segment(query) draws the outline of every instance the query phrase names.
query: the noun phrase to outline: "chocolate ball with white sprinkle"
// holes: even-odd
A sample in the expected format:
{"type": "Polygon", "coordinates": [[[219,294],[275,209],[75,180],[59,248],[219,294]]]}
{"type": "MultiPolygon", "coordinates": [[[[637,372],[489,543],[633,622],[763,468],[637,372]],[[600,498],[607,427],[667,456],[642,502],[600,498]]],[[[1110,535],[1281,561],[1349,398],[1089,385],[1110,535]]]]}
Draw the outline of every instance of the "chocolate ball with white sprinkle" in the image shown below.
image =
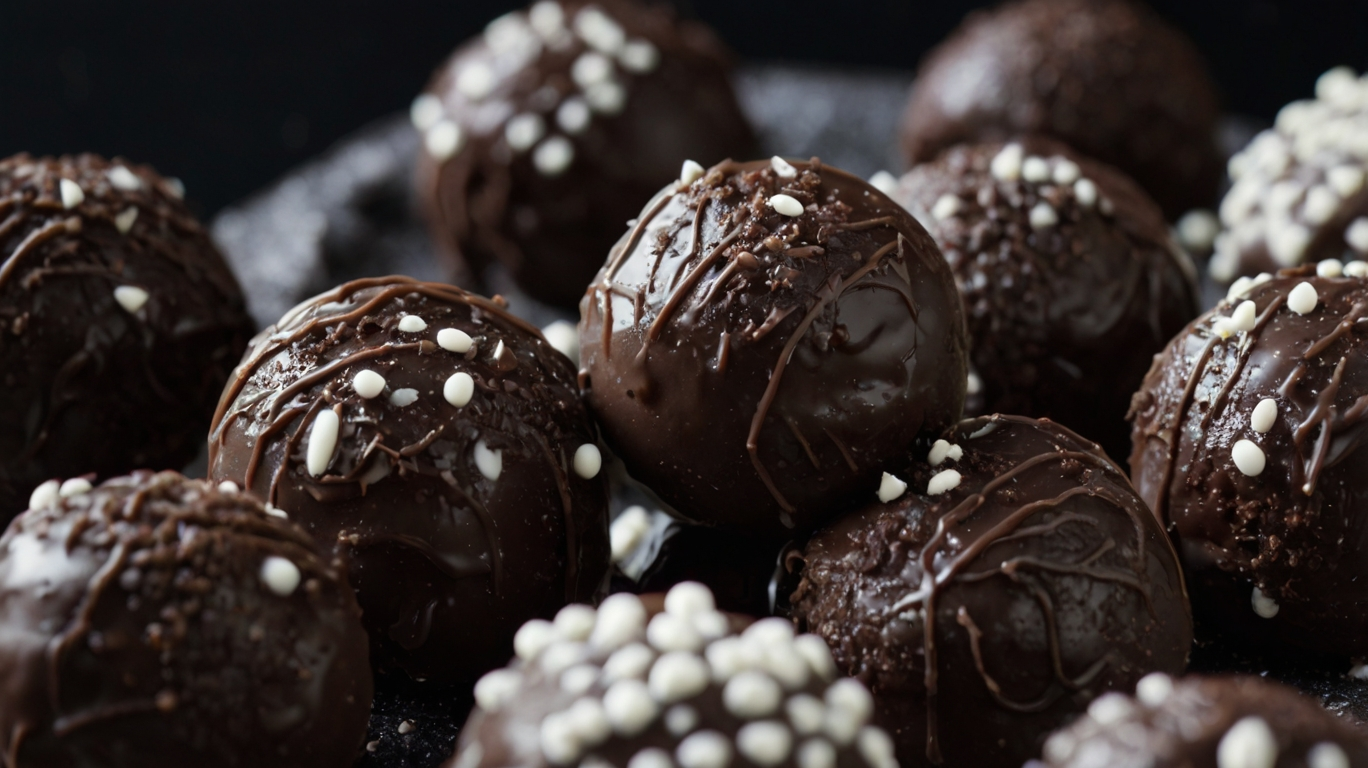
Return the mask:
{"type": "Polygon", "coordinates": [[[1037,754],[1045,735],[1082,712],[1095,697],[1107,691],[1127,690],[1149,672],[1182,673],[1192,640],[1192,626],[1178,560],[1170,541],[1120,470],[1095,445],[1051,421],[998,415],[967,420],[947,432],[903,476],[887,475],[878,488],[879,503],[847,515],[812,537],[802,553],[802,579],[791,599],[795,620],[830,644],[839,670],[866,682],[875,700],[875,720],[892,734],[901,765],[1015,768],[1037,754]]]}
{"type": "Polygon", "coordinates": [[[1193,264],[1174,241],[1160,211],[1145,192],[1123,174],[1052,141],[1036,139],[1019,142],[954,146],[933,161],[915,167],[900,180],[894,196],[927,228],[950,264],[963,300],[971,339],[971,368],[979,377],[980,389],[970,400],[967,415],[1002,413],[1051,418],[1102,444],[1112,457],[1121,461],[1129,454],[1130,432],[1125,416],[1132,396],[1157,352],[1199,312],[1193,264]]]}
{"type": "Polygon", "coordinates": [[[491,22],[483,34],[458,49],[414,103],[411,117],[424,138],[418,171],[419,192],[435,238],[456,275],[465,269],[479,277],[492,264],[500,264],[524,291],[548,303],[573,308],[625,224],[688,157],[708,163],[752,153],[755,142],[729,84],[729,55],[708,29],[694,22],[681,20],[667,7],[628,0],[542,0],[524,11],[514,11],[491,22]]]}
{"type": "Polygon", "coordinates": [[[462,733],[459,750],[446,768],[492,768],[496,766],[624,766],[628,768],[780,768],[896,768],[891,739],[870,721],[874,703],[865,687],[853,679],[839,678],[825,642],[812,635],[795,635],[792,624],[780,618],[763,619],[738,632],[715,607],[711,593],[700,584],[685,581],[664,596],[664,611],[651,615],[637,596],[621,594],[610,597],[597,609],[578,605],[566,607],[553,622],[531,622],[518,632],[517,657],[509,667],[486,674],[474,689],[478,706],[462,733]]]}
{"type": "Polygon", "coordinates": [[[133,768],[178,767],[331,768],[349,764],[360,754],[373,696],[367,637],[352,590],[308,534],[248,494],[170,472],[140,472],[93,486],[84,480],[66,481],[59,492],[35,494],[33,507],[13,521],[0,543],[0,707],[0,751],[11,766],[133,768]]]}
{"type": "Polygon", "coordinates": [[[1112,693],[1095,700],[1086,715],[1049,737],[1043,749],[1043,768],[1294,768],[1368,768],[1368,746],[1359,730],[1295,689],[1254,676],[1208,677],[1197,676],[1175,679],[1157,672],[1138,681],[1134,696],[1112,693]]]}
{"type": "Polygon", "coordinates": [[[1368,578],[1368,522],[1363,513],[1368,507],[1368,366],[1368,278],[1350,276],[1322,277],[1309,265],[1270,276],[1238,280],[1218,306],[1193,322],[1158,357],[1133,403],[1134,447],[1129,466],[1137,490],[1179,541],[1201,636],[1222,636],[1242,642],[1284,642],[1316,650],[1354,656],[1368,656],[1368,598],[1360,587],[1368,578]]]}
{"type": "Polygon", "coordinates": [[[600,592],[608,569],[607,482],[593,424],[579,397],[572,365],[532,326],[510,315],[501,304],[450,286],[391,277],[354,281],[304,303],[254,340],[222,398],[210,438],[209,472],[214,481],[234,481],[288,514],[346,562],[363,611],[377,667],[436,682],[467,683],[509,658],[514,631],[527,619],[549,616],[568,602],[591,600],[600,592]]]}
{"type": "Polygon", "coordinates": [[[103,478],[140,468],[181,469],[198,455],[216,397],[254,329],[239,287],[220,253],[181,200],[180,183],[160,177],[148,167],[86,154],[59,158],[12,157],[0,161],[0,403],[0,523],[23,511],[31,490],[48,479],[94,473],[103,478]]]}

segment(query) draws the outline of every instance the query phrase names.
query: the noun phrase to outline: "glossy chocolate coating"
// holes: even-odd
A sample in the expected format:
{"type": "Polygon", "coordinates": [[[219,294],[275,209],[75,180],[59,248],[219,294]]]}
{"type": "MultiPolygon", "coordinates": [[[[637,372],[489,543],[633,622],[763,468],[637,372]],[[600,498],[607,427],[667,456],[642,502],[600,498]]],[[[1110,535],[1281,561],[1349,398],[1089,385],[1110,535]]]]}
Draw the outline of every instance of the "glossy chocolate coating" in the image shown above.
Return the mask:
{"type": "Polygon", "coordinates": [[[971,363],[981,387],[970,399],[967,415],[1007,413],[1050,418],[1098,442],[1118,461],[1129,455],[1130,431],[1125,419],[1130,400],[1157,352],[1199,312],[1192,262],[1174,243],[1159,209],[1139,187],[1115,169],[1083,157],[1053,141],[1024,141],[1024,172],[992,172],[993,159],[1016,154],[1001,144],[962,145],[951,148],[934,161],[917,166],[900,180],[895,197],[926,226],[949,262],[964,301],[971,342],[971,363]]]}
{"type": "Polygon", "coordinates": [[[1275,768],[1363,768],[1368,765],[1368,747],[1361,734],[1339,716],[1329,713],[1312,699],[1289,687],[1252,676],[1195,676],[1174,680],[1157,674],[1141,682],[1134,698],[1115,693],[1097,701],[1087,715],[1050,737],[1044,747],[1044,765],[1050,768],[1141,768],[1226,768],[1232,765],[1265,765],[1275,768]],[[1260,737],[1272,734],[1272,744],[1260,737]],[[1218,751],[1228,756],[1219,760],[1218,751]]]}
{"type": "Polygon", "coordinates": [[[876,720],[893,734],[901,765],[1017,766],[1035,754],[1046,735],[1083,710],[1094,697],[1107,690],[1128,690],[1149,671],[1182,672],[1192,639],[1192,627],[1178,561],[1169,540],[1120,471],[1094,444],[1047,420],[994,416],[963,421],[943,437],[963,452],[934,466],[918,460],[906,478],[909,488],[903,497],[849,514],[811,538],[803,554],[803,578],[792,598],[795,619],[829,643],[841,670],[866,682],[876,699],[876,720]],[[926,493],[932,477],[948,469],[962,473],[958,485],[939,496],[926,493]]]}
{"type": "Polygon", "coordinates": [[[664,541],[652,544],[657,550],[656,558],[635,581],[623,578],[614,581],[638,594],[666,591],[676,584],[687,581],[702,583],[711,590],[720,610],[753,616],[771,615],[771,585],[780,569],[787,542],[742,534],[729,530],[678,522],[660,533],[664,541]]]}
{"type": "Polygon", "coordinates": [[[960,416],[966,384],[967,343],[963,314],[948,265],[924,229],[896,203],[858,178],[814,162],[793,162],[795,178],[781,178],[770,162],[720,163],[684,189],[672,184],[654,198],[616,247],[580,307],[581,380],[606,437],[632,474],[687,518],[780,539],[814,527],[849,503],[851,492],[864,492],[919,435],[938,433],[960,416]],[[782,192],[806,207],[796,218],[777,212],[767,201],[782,192]]]}
{"type": "Polygon", "coordinates": [[[1022,0],[970,15],[956,32],[923,60],[903,119],[902,148],[912,164],[930,160],[947,147],[964,142],[999,141],[1031,134],[1051,136],[1094,158],[1117,167],[1134,177],[1159,203],[1170,220],[1192,209],[1212,206],[1224,165],[1215,140],[1220,107],[1213,84],[1192,42],[1141,4],[1127,0],[1022,0]]]}
{"type": "Polygon", "coordinates": [[[1368,600],[1360,586],[1368,576],[1368,550],[1361,545],[1368,533],[1368,452],[1360,447],[1368,433],[1368,365],[1362,319],[1368,315],[1368,279],[1318,278],[1310,266],[1265,281],[1198,318],[1159,356],[1133,403],[1134,451],[1130,461],[1134,485],[1162,522],[1178,537],[1202,634],[1224,634],[1244,639],[1274,638],[1313,649],[1356,656],[1368,654],[1368,600]],[[1235,464],[1233,452],[1238,441],[1252,442],[1265,465],[1257,475],[1248,475],[1235,464]],[[1298,315],[1292,291],[1308,284],[1318,297],[1313,310],[1298,315]],[[1245,300],[1253,302],[1246,330],[1230,329],[1228,319],[1245,300]],[[1265,432],[1256,431],[1253,412],[1265,398],[1274,401],[1265,432]],[[1263,612],[1277,611],[1271,619],[1257,616],[1250,596],[1256,586],[1265,600],[1263,612]]]}
{"type": "Polygon", "coordinates": [[[416,178],[433,233],[455,275],[466,269],[477,279],[490,264],[500,263],[527,293],[549,303],[573,309],[629,218],[690,158],[706,164],[751,153],[756,143],[729,83],[729,56],[707,27],[679,19],[666,7],[627,0],[549,0],[494,21],[484,35],[464,44],[436,73],[426,92],[436,97],[441,110],[415,109],[416,122],[426,131],[428,149],[421,154],[416,178]],[[460,130],[460,148],[447,159],[432,152],[433,139],[449,129],[460,130]]]}
{"type": "Polygon", "coordinates": [[[365,635],[355,599],[342,574],[322,559],[312,539],[296,526],[269,514],[257,499],[172,473],[141,472],[111,480],[91,491],[57,498],[16,518],[0,541],[0,681],[0,751],[11,768],[225,766],[337,768],[358,756],[365,733],[373,689],[365,635]],[[298,579],[274,583],[265,574],[272,558],[298,579]]]}
{"type": "Polygon", "coordinates": [[[221,401],[210,439],[210,477],[237,482],[282,509],[348,562],[377,664],[438,682],[466,682],[509,658],[513,631],[527,618],[550,615],[567,602],[594,598],[608,568],[606,477],[600,472],[587,479],[575,473],[573,455],[582,445],[595,443],[594,428],[576,390],[573,367],[534,328],[508,314],[500,304],[449,286],[390,277],[354,281],[306,302],[254,340],[221,401]],[[338,438],[317,476],[307,462],[321,411],[339,414],[338,438]],[[446,398],[447,380],[459,371],[470,375],[469,403],[458,407],[446,398]],[[369,400],[356,390],[356,374],[368,370],[383,376],[383,390],[369,400]],[[465,332],[472,343],[464,354],[451,351],[437,343],[447,328],[465,332]],[[425,325],[399,327],[405,316],[420,318],[425,325]]]}
{"type": "Polygon", "coordinates": [[[239,287],[205,231],[180,200],[180,189],[148,168],[86,154],[55,159],[19,155],[0,161],[0,384],[5,394],[0,400],[0,523],[25,510],[30,492],[44,480],[93,472],[104,478],[138,468],[181,469],[198,454],[216,398],[253,330],[239,287]],[[115,298],[121,288],[128,308],[115,298]]]}

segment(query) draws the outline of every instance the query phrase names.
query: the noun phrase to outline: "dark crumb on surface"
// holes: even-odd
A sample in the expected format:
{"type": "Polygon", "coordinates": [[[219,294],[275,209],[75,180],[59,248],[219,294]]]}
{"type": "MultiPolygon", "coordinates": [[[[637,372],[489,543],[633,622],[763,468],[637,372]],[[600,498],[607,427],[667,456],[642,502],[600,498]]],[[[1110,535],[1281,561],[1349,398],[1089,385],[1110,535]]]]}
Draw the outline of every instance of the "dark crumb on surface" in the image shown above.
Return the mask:
{"type": "Polygon", "coordinates": [[[473,704],[470,688],[417,683],[404,675],[377,676],[375,694],[365,751],[354,768],[436,768],[454,752],[457,736],[473,704]]]}

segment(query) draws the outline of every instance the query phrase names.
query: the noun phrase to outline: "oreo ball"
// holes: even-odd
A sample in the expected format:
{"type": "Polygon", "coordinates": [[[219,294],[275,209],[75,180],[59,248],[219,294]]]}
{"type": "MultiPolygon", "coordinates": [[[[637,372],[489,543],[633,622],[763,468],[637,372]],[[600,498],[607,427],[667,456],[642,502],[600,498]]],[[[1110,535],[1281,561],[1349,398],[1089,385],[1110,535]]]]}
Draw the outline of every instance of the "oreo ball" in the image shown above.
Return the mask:
{"type": "Polygon", "coordinates": [[[454,275],[469,271],[477,279],[493,264],[501,265],[522,289],[542,301],[573,309],[627,221],[658,188],[672,178],[686,157],[709,162],[751,154],[754,138],[729,83],[730,57],[707,27],[679,19],[669,8],[626,0],[545,0],[494,20],[482,35],[466,43],[436,72],[425,93],[413,103],[413,121],[425,137],[417,174],[420,195],[436,241],[454,275]]]}
{"type": "Polygon", "coordinates": [[[1156,204],[1125,175],[1051,141],[1031,140],[1023,143],[960,145],[911,170],[900,181],[894,196],[928,229],[949,262],[962,297],[971,338],[971,369],[977,376],[966,414],[1008,413],[1051,418],[1102,444],[1118,461],[1129,454],[1129,428],[1124,415],[1155,354],[1199,312],[1193,264],[1173,240],[1156,204]]]}
{"type": "Polygon", "coordinates": [[[255,339],[223,395],[210,439],[209,473],[216,480],[231,480],[285,511],[345,563],[362,607],[377,667],[440,683],[468,683],[508,658],[513,634],[523,622],[599,594],[608,568],[607,487],[593,425],[579,398],[572,367],[533,327],[507,313],[501,304],[449,286],[388,276],[349,283],[304,303],[255,339]]]}
{"type": "Polygon", "coordinates": [[[1182,672],[1192,640],[1192,627],[1179,564],[1169,540],[1122,473],[1097,447],[1052,421],[997,415],[965,421],[945,434],[904,478],[887,476],[879,489],[879,502],[845,516],[813,536],[804,549],[802,579],[791,599],[796,620],[831,645],[838,669],[867,683],[875,701],[875,720],[892,734],[902,766],[946,765],[1014,768],[1036,754],[1047,733],[1071,720],[1105,691],[1127,690],[1150,671],[1182,672]]]}
{"type": "Polygon", "coordinates": [[[44,484],[34,496],[34,507],[14,520],[0,541],[0,635],[0,750],[9,766],[141,768],[164,766],[332,768],[350,763],[360,752],[370,711],[372,684],[359,608],[344,576],[321,555],[309,535],[245,493],[167,472],[143,472],[110,480],[95,488],[84,478],[44,484]]]}
{"type": "Polygon", "coordinates": [[[0,161],[0,382],[6,395],[0,401],[0,523],[23,511],[31,491],[46,479],[94,473],[103,478],[139,468],[180,469],[193,460],[199,451],[217,396],[253,331],[238,284],[204,229],[183,203],[180,182],[162,178],[149,168],[87,154],[57,158],[36,158],[21,154],[0,161]]]}
{"type": "Polygon", "coordinates": [[[612,252],[581,305],[580,342],[584,392],[610,444],[631,473],[686,518],[781,541],[821,523],[879,477],[920,435],[933,435],[960,417],[966,384],[967,341],[962,310],[948,265],[925,230],[895,202],[860,179],[817,162],[775,160],[686,167],[684,177],[655,196],[612,252]]]}

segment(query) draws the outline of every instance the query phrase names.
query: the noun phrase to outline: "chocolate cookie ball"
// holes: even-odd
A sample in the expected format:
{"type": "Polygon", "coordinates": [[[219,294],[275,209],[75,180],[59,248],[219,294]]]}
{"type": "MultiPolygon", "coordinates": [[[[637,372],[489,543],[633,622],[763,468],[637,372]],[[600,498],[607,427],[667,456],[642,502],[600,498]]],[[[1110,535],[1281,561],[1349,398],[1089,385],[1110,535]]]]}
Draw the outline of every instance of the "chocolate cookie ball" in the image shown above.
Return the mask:
{"type": "Polygon", "coordinates": [[[1122,473],[1094,444],[1047,420],[994,416],[963,421],[933,445],[928,460],[916,462],[905,480],[888,476],[878,491],[881,502],[842,518],[810,539],[803,554],[803,577],[792,599],[795,619],[830,645],[840,670],[865,682],[874,694],[876,721],[892,734],[902,766],[940,765],[1015,768],[1037,753],[1046,735],[1084,710],[1092,699],[1108,690],[1128,690],[1148,672],[1182,672],[1193,636],[1179,563],[1169,540],[1122,473]]]}
{"type": "Polygon", "coordinates": [[[355,760],[365,736],[372,694],[366,636],[355,599],[343,576],[321,557],[311,537],[250,496],[172,473],[143,472],[107,481],[94,489],[83,479],[46,483],[33,494],[33,507],[14,521],[0,540],[0,692],[0,750],[9,766],[144,768],[160,766],[335,768],[355,760]]]}
{"type": "Polygon", "coordinates": [[[518,657],[510,667],[487,674],[474,689],[478,706],[461,735],[459,751],[446,768],[478,768],[517,765],[534,767],[611,765],[631,768],[740,766],[758,768],[830,766],[834,768],[896,768],[892,742],[884,731],[867,723],[874,705],[867,690],[857,680],[837,679],[830,652],[818,637],[795,635],[792,625],[780,618],[763,619],[736,634],[702,585],[684,582],[665,595],[664,611],[649,618],[647,609],[635,595],[610,596],[598,610],[574,604],[558,614],[554,623],[532,621],[518,633],[518,657]]]}
{"type": "Polygon", "coordinates": [[[1316,83],[1316,99],[1290,102],[1278,114],[1275,127],[1262,132],[1228,163],[1232,184],[1219,209],[1223,231],[1216,241],[1216,252],[1208,267],[1211,275],[1217,282],[1228,283],[1237,277],[1330,259],[1357,260],[1368,256],[1368,187],[1364,187],[1368,164],[1368,143],[1364,139],[1368,118],[1368,79],[1359,78],[1346,67],[1326,71],[1316,83]]]}
{"type": "Polygon", "coordinates": [[[1212,207],[1224,164],[1216,142],[1219,107],[1214,86],[1193,43],[1141,4],[1124,0],[1023,0],[969,15],[959,30],[923,60],[903,119],[902,146],[910,163],[926,162],[950,146],[965,142],[1002,141],[1024,135],[1047,135],[1129,174],[1155,198],[1171,221],[1193,208],[1212,207]]]}
{"type": "Polygon", "coordinates": [[[1360,319],[1368,314],[1368,278],[1316,276],[1314,268],[1304,267],[1261,281],[1240,280],[1217,307],[1196,320],[1158,356],[1134,402],[1134,450],[1130,462],[1135,487],[1165,525],[1178,537],[1199,624],[1206,631],[1244,639],[1276,639],[1311,649],[1356,656],[1368,655],[1368,599],[1359,585],[1368,577],[1368,550],[1359,544],[1368,536],[1368,452],[1360,448],[1368,428],[1368,339],[1360,319]]]}
{"type": "Polygon", "coordinates": [[[684,178],[655,197],[618,244],[581,305],[581,383],[608,440],[631,473],[687,518],[774,538],[813,528],[868,486],[920,435],[935,434],[960,417],[966,384],[967,343],[963,314],[948,265],[924,229],[896,203],[859,178],[817,162],[775,160],[740,164],[728,161],[707,170],[687,165],[684,178]]]}
{"type": "Polygon", "coordinates": [[[1368,765],[1368,748],[1358,730],[1294,689],[1253,676],[1172,678],[1157,672],[1138,681],[1134,697],[1112,692],[1094,701],[1086,715],[1050,737],[1044,748],[1044,765],[1049,768],[1095,768],[1102,765],[1118,768],[1362,768],[1368,765]]]}
{"type": "Polygon", "coordinates": [[[216,397],[253,331],[239,287],[205,231],[182,203],[180,183],[157,176],[150,168],[86,154],[53,159],[19,155],[0,161],[0,386],[0,523],[23,511],[31,491],[46,479],[94,473],[104,478],[139,468],[181,469],[199,453],[216,397]]]}
{"type": "Polygon", "coordinates": [[[378,666],[437,682],[466,683],[509,658],[513,633],[529,618],[551,615],[568,602],[596,597],[608,568],[607,485],[592,423],[577,393],[573,368],[533,327],[507,313],[500,304],[446,285],[390,277],[354,281],[306,302],[256,338],[223,395],[210,438],[209,471],[214,480],[233,480],[287,513],[348,564],[378,666]]]}
{"type": "Polygon", "coordinates": [[[924,224],[950,263],[963,299],[971,340],[971,369],[977,376],[977,390],[970,399],[968,414],[1011,413],[1053,419],[1098,442],[1118,461],[1129,455],[1130,431],[1124,415],[1155,354],[1199,312],[1193,264],[1174,242],[1159,210],[1142,190],[1116,170],[1083,157],[1054,142],[1033,140],[1024,143],[959,145],[903,176],[893,196],[924,224]]]}
{"type": "Polygon", "coordinates": [[[490,264],[501,264],[523,290],[548,303],[573,309],[626,223],[688,157],[709,163],[751,153],[755,142],[729,83],[729,56],[708,28],[678,19],[669,9],[628,0],[546,0],[493,21],[482,36],[463,45],[436,73],[425,94],[414,103],[412,119],[425,138],[418,170],[419,189],[434,235],[455,275],[465,269],[478,279],[490,264]]]}

